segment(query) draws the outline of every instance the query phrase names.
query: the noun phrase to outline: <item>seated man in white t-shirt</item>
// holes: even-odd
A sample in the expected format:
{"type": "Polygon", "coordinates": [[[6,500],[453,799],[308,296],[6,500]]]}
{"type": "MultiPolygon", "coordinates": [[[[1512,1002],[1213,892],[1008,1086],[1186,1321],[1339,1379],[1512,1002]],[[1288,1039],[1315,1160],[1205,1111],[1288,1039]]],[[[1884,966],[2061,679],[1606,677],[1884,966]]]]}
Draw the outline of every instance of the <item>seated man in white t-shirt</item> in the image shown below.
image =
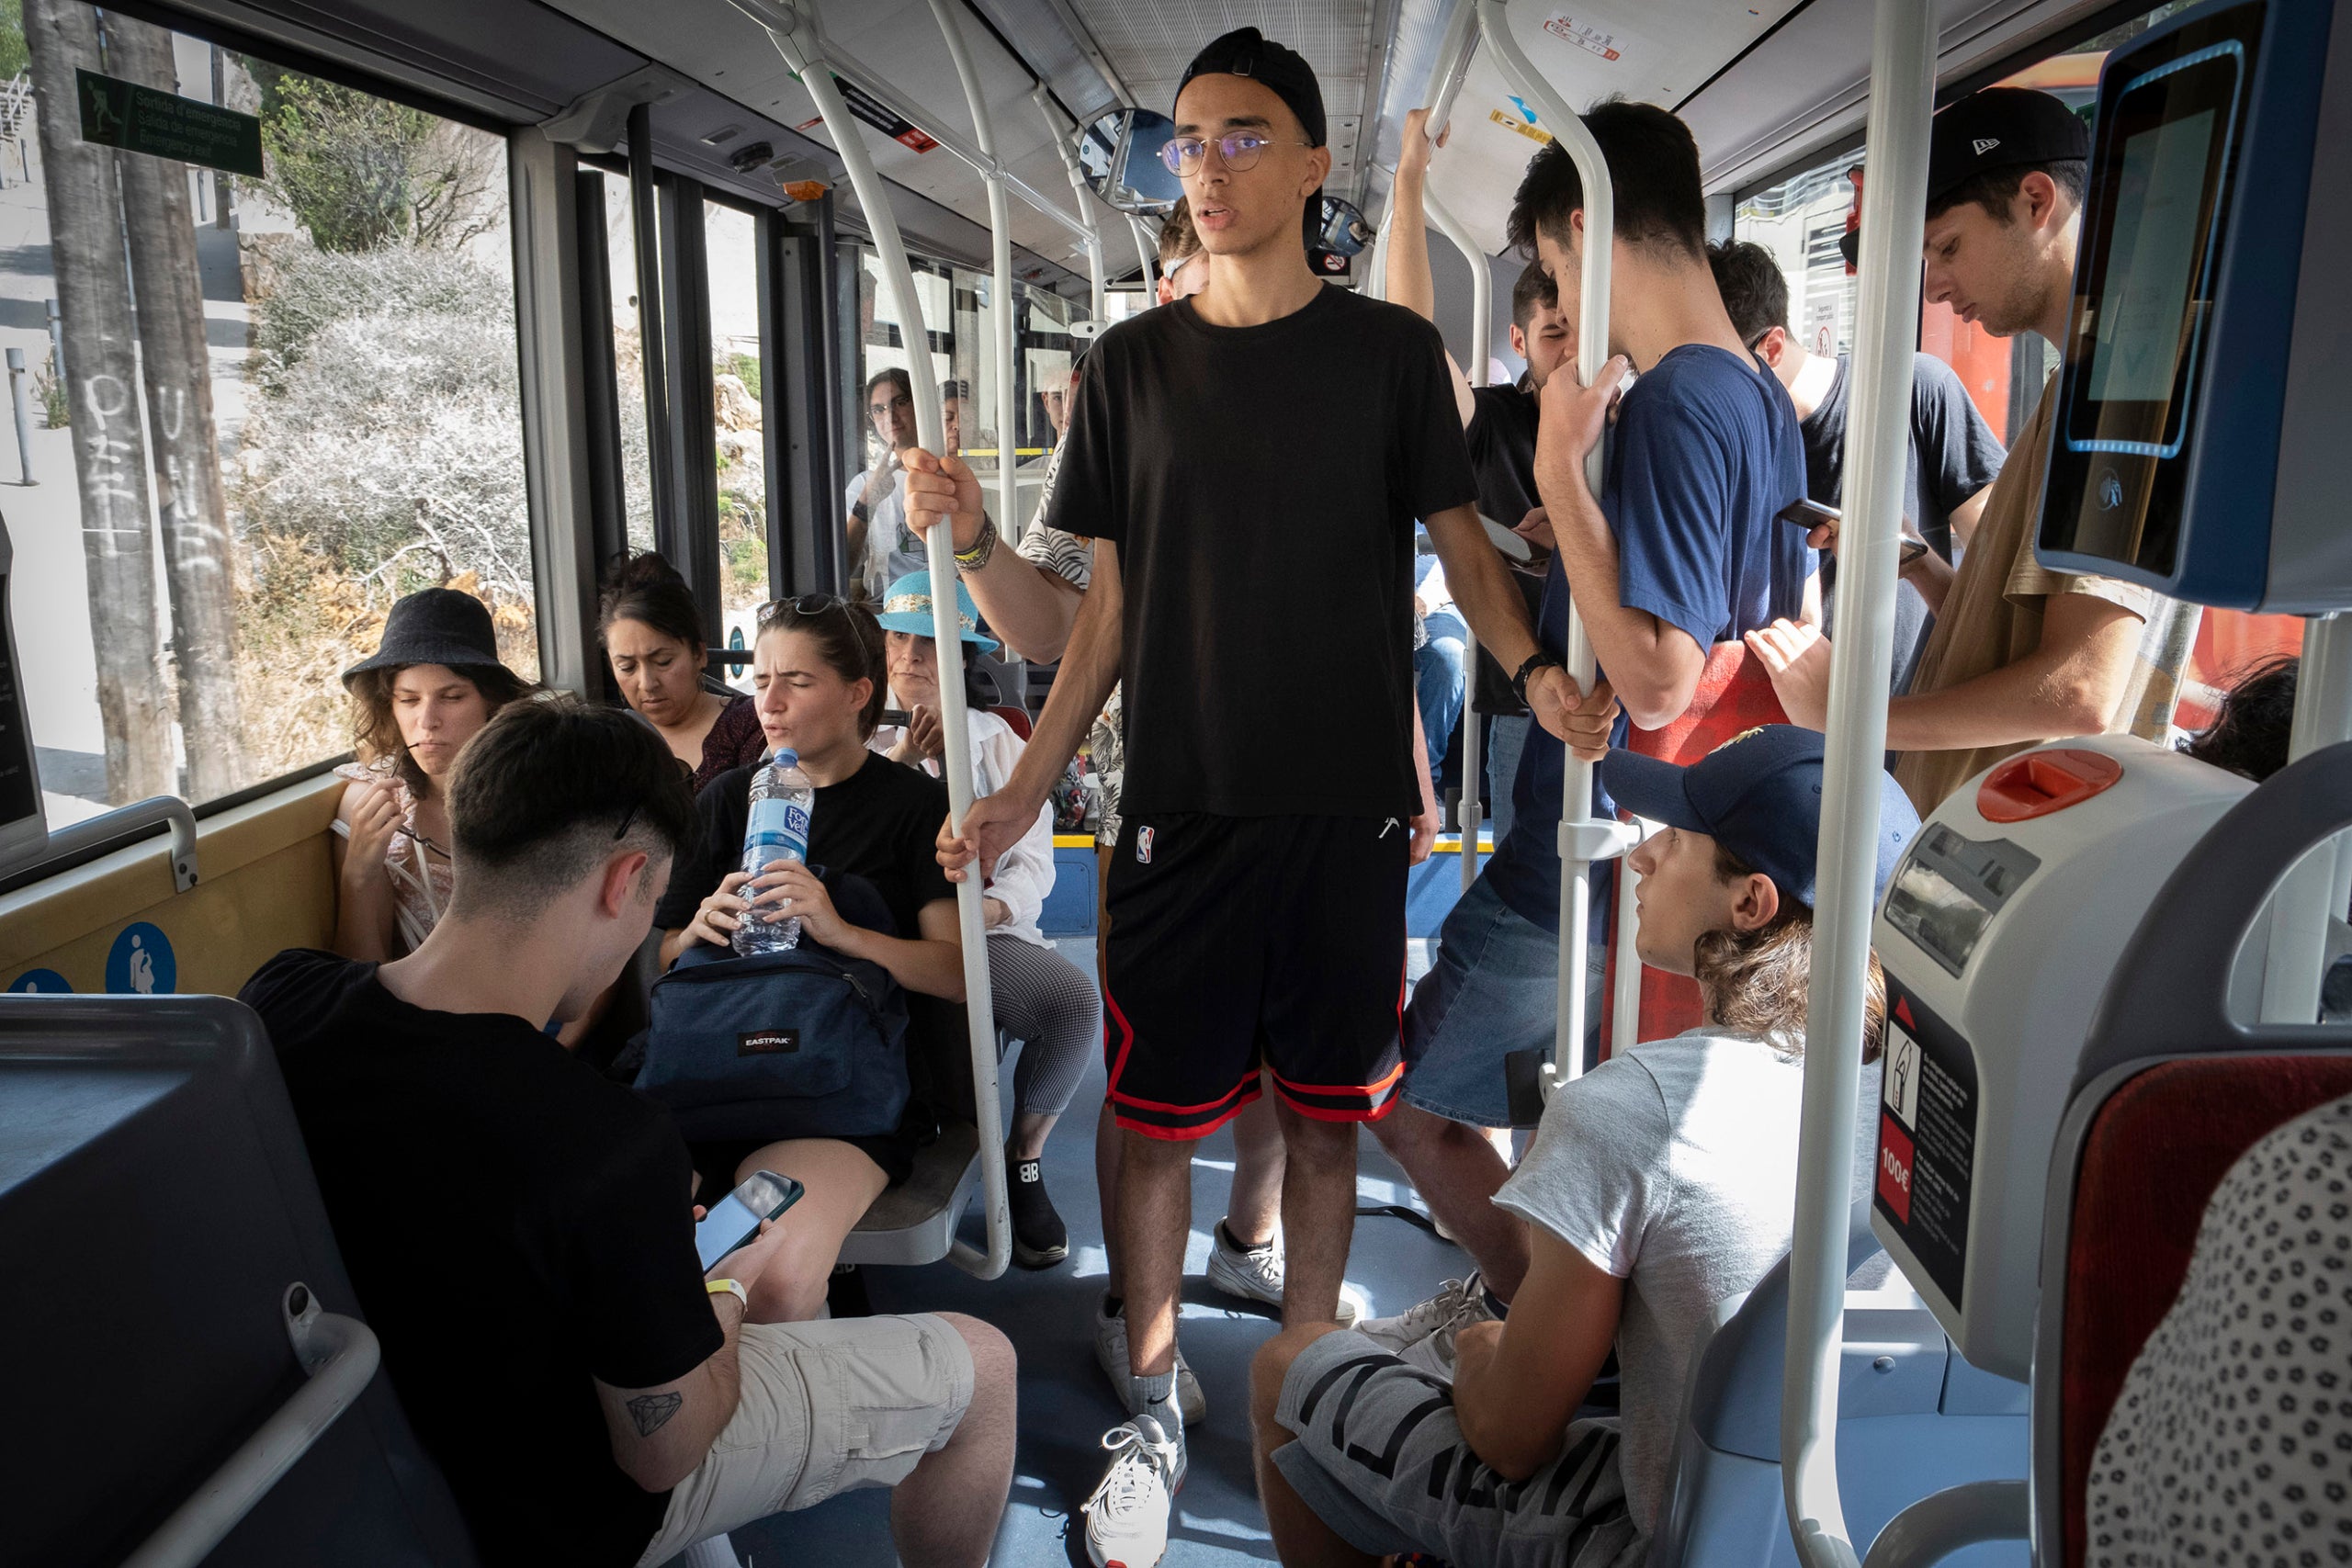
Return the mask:
{"type": "MultiPolygon", "coordinates": [[[[1793,1210],[1823,764],[1821,735],[1779,725],[1748,732],[1688,769],[1620,750],[1601,761],[1602,783],[1620,806],[1668,826],[1636,852],[1642,961],[1699,980],[1712,1022],[1674,1038],[1644,1043],[1556,1089],[1530,1152],[1493,1201],[1530,1224],[1532,1265],[1502,1319],[1444,1325],[1446,1342],[1392,1349],[1331,1324],[1294,1325],[1261,1348],[1252,1376],[1260,1493],[1283,1562],[1328,1564],[1419,1549],[1464,1568],[1541,1563],[1628,1568],[1642,1562],[1659,1519],[1688,1368],[1721,1299],[1750,1288],[1789,1247],[1793,1210]],[[1623,1418],[1577,1418],[1611,1348],[1619,1356],[1623,1418]]],[[[1883,779],[1876,887],[1883,890],[1917,819],[1901,789],[1883,779]]],[[[1864,1055],[1875,1056],[1884,998],[1873,961],[1864,1055]]]]}

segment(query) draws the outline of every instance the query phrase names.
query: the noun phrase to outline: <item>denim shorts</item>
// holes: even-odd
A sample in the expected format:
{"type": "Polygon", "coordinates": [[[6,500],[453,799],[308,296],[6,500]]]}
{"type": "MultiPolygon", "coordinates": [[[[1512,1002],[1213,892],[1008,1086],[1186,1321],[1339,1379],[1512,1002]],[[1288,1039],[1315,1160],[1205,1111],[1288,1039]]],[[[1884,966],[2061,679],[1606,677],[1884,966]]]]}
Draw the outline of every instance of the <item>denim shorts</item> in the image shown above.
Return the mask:
{"type": "MultiPolygon", "coordinates": [[[[1483,876],[1457,902],[1443,924],[1432,966],[1415,989],[1402,1021],[1403,1098],[1415,1107],[1449,1120],[1493,1128],[1510,1125],[1503,1062],[1513,1052],[1532,1046],[1551,1047],[1557,1032],[1558,938],[1513,911],[1483,876]]],[[[1595,944],[1589,947],[1587,1046],[1597,1040],[1606,949],[1595,944]]]]}

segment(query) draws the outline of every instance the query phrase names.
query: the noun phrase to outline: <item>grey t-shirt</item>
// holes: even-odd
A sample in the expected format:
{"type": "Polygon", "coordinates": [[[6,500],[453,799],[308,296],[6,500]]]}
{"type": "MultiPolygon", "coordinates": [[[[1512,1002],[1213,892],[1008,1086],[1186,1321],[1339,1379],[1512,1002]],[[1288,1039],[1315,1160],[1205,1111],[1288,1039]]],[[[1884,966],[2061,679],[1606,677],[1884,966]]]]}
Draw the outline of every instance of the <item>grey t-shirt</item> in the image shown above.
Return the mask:
{"type": "MultiPolygon", "coordinates": [[[[1954,558],[1951,514],[1997,477],[2007,455],[2004,446],[1974,406],[1957,373],[1942,361],[1922,353],[1915,358],[1905,513],[1917,529],[1947,562],[1954,558]]],[[[1815,412],[1799,424],[1805,452],[1807,496],[1826,505],[1842,505],[1843,473],[1851,380],[1849,355],[1838,355],[1831,385],[1815,412]]],[[[1906,692],[1930,623],[1924,600],[1907,582],[1898,586],[1892,690],[1898,694],[1906,692]]],[[[1834,562],[1825,558],[1823,570],[1831,633],[1835,631],[1834,562]]]]}
{"type": "MultiPolygon", "coordinates": [[[[1802,1055],[1778,1042],[1713,1028],[1638,1045],[1560,1089],[1548,1102],[1532,1146],[1494,1201],[1554,1235],[1626,1284],[1616,1341],[1622,1383],[1622,1467],[1628,1510],[1645,1539],[1657,1527],[1691,1358],[1710,1329],[1717,1303],[1750,1289],[1791,1247],[1803,1081],[1802,1055]]],[[[1874,1157],[1878,1068],[1864,1067],[1856,1119],[1856,1192],[1861,1191],[1874,1157]]]]}

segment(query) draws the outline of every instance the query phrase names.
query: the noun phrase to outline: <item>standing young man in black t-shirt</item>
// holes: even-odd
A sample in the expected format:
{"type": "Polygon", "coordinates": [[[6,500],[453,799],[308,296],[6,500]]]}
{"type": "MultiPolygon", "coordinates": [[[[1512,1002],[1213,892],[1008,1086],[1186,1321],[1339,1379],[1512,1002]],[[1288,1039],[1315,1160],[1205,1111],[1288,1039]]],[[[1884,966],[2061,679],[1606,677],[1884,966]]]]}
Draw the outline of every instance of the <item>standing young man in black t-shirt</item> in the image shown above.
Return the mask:
{"type": "Polygon", "coordinates": [[[993,1327],[947,1314],[799,1324],[747,1322],[745,1289],[784,1243],[787,1215],[704,1274],[696,1255],[687,1148],[660,1111],[564,1050],[544,1026],[575,1017],[611,983],[645,938],[672,861],[695,832],[684,776],[655,733],[627,712],[560,700],[512,704],[468,744],[449,790],[457,892],[431,934],[410,957],[381,965],[298,949],[273,958],[243,990],[270,1033],[341,1250],[409,1417],[448,1478],[487,1563],[663,1564],[694,1542],[858,1486],[893,1485],[892,1531],[908,1562],[984,1564],[1009,1492],[1015,1419],[1013,1352],[993,1327]]]}
{"type": "MultiPolygon", "coordinates": [[[[1188,1229],[1190,1146],[1272,1083],[1285,1141],[1286,1320],[1331,1320],[1353,1224],[1356,1128],[1395,1101],[1408,829],[1419,795],[1413,760],[1410,556],[1416,517],[1441,537],[1463,606],[1485,621],[1510,590],[1497,558],[1456,567],[1451,541],[1476,535],[1475,486],[1436,330],[1408,311],[1322,285],[1306,264],[1306,215],[1329,167],[1319,89],[1304,60],[1246,28],[1212,42],[1185,73],[1169,150],[1214,265],[1204,293],[1113,327],[1090,353],[1047,522],[1098,541],[1091,584],[1035,738],[1009,785],[975,805],[961,840],[944,837],[942,857],[962,875],[976,852],[988,863],[1024,829],[1122,672],[1129,726],[1123,831],[1111,871],[1106,1000],[1110,1095],[1126,1142],[1120,1190],[1134,1418],[1105,1439],[1120,1455],[1088,1511],[1093,1561],[1146,1568],[1164,1551],[1168,1501],[1184,1469],[1171,1373],[1175,1305],[1188,1229]]],[[[1532,653],[1522,612],[1509,660],[1532,653]]],[[[1555,718],[1565,694],[1544,688],[1555,718]]]]}

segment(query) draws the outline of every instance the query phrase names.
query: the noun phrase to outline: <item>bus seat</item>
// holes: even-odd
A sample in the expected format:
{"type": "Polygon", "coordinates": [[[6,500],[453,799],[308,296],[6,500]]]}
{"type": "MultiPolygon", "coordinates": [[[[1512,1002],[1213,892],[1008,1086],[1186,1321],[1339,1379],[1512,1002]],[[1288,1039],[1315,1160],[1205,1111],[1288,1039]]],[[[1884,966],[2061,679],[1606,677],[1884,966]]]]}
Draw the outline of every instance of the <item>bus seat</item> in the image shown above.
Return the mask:
{"type": "Polygon", "coordinates": [[[913,1170],[907,1180],[883,1191],[844,1240],[838,1259],[846,1264],[921,1265],[948,1257],[959,1221],[979,1187],[978,1136],[971,1122],[955,1121],[944,1123],[938,1138],[916,1153],[913,1170]]]}
{"type": "Polygon", "coordinates": [[[2035,1343],[2033,1531],[2056,1568],[2075,1568],[2085,1560],[2085,1495],[2092,1457],[2130,1368],[2178,1295],[2207,1205],[2228,1170],[2249,1147],[2281,1123],[2352,1090],[2352,1029],[2341,1024],[2247,1024],[2231,1004],[2233,969],[2249,931],[2263,927],[2279,879],[2315,845],[2352,823],[2352,744],[2335,744],[2303,756],[2239,801],[2197,843],[2149,906],[2109,980],[2078,1062],[2073,1094],[2052,1152],[2040,1265],[2043,1287],[2035,1343]]]}
{"type": "MultiPolygon", "coordinates": [[[[268,1042],[252,1011],[223,997],[0,997],[0,1244],[10,1288],[0,1292],[0,1339],[17,1348],[11,1387],[20,1437],[0,1473],[0,1517],[7,1520],[11,1560],[64,1567],[120,1562],[198,1489],[304,1382],[285,1320],[289,1286],[300,1281],[325,1312],[360,1318],[268,1042]]],[[[477,1562],[447,1486],[417,1443],[381,1371],[203,1561],[219,1568],[273,1568],[328,1562],[374,1568],[477,1562]]]]}
{"type": "Polygon", "coordinates": [[[2093,1455],[2132,1364],[2177,1297],[2207,1205],[2228,1170],[2246,1150],[2280,1124],[2352,1091],[2352,1050],[2321,1055],[2231,1055],[2165,1061],[2122,1075],[2110,1075],[2084,1091],[2067,1122],[2082,1127],[2062,1280],[2060,1375],[2036,1399],[2054,1406],[2056,1450],[2037,1453],[2038,1478],[2063,1500],[2063,1568],[2075,1568],[2085,1558],[2085,1495],[2093,1455]]]}
{"type": "Polygon", "coordinates": [[[1024,709],[1009,705],[993,705],[987,710],[1005,722],[1024,743],[1032,738],[1033,730],[1031,718],[1024,709]]]}
{"type": "MultiPolygon", "coordinates": [[[[1896,1277],[1895,1289],[1848,1292],[1839,1385],[1838,1463],[1840,1489],[1858,1546],[1865,1547],[1885,1522],[1917,1499],[1962,1481],[2022,1478],[2027,1465],[2026,1390],[1971,1367],[1956,1354],[1929,1311],[1896,1277]]],[[[1789,1264],[1784,1257],[1750,1292],[1719,1304],[1715,1330],[1696,1358],[1664,1508],[1649,1554],[1654,1568],[1798,1568],[1784,1514],[1780,1435],[1789,1264]]],[[[1849,1273],[1880,1252],[1865,1201],[1854,1206],[1847,1240],[1849,1273]]],[[[2021,1546],[1977,1547],[1956,1560],[1983,1567],[2026,1561],[2021,1546]]]]}

